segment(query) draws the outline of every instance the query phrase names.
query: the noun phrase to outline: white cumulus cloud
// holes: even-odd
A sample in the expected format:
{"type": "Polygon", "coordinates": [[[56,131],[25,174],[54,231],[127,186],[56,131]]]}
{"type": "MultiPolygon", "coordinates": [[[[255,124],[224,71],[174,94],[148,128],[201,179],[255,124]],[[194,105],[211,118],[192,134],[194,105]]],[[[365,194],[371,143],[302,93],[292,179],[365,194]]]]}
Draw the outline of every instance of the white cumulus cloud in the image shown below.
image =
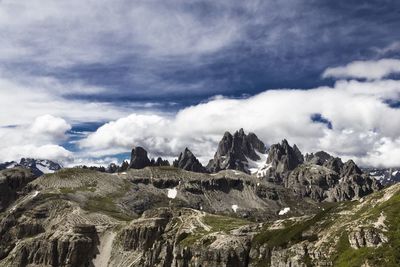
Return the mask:
{"type": "Polygon", "coordinates": [[[325,78],[329,77],[340,78],[364,78],[370,80],[381,79],[391,74],[400,73],[400,60],[396,59],[381,59],[376,61],[355,61],[348,64],[348,65],[330,68],[325,71],[322,76],[325,78]]]}
{"type": "Polygon", "coordinates": [[[117,148],[127,151],[136,145],[143,146],[154,154],[163,153],[170,157],[176,156],[187,146],[206,163],[207,159],[211,158],[224,131],[234,131],[240,128],[254,132],[268,145],[279,141],[284,138],[299,145],[303,152],[311,152],[321,149],[345,158],[352,158],[364,165],[373,165],[396,166],[400,165],[400,154],[397,139],[400,134],[400,109],[391,108],[384,101],[388,99],[396,99],[400,94],[400,81],[392,80],[380,80],[363,82],[353,81],[338,81],[334,87],[321,87],[309,90],[270,90],[245,99],[232,99],[220,97],[212,99],[207,102],[184,108],[174,116],[132,114],[130,116],[109,122],[80,142],[82,149],[106,155],[117,148]],[[333,125],[331,130],[326,124],[311,120],[313,114],[319,114],[333,125]],[[387,160],[389,153],[387,147],[389,143],[394,149],[390,153],[391,161],[387,160]]]}
{"type": "Polygon", "coordinates": [[[9,127],[0,127],[0,136],[1,140],[5,140],[0,148],[0,161],[6,161],[17,160],[23,157],[30,157],[54,160],[63,163],[72,160],[74,154],[58,144],[67,139],[65,132],[71,129],[71,125],[61,118],[47,114],[35,118],[31,124],[27,124],[9,127]]]}
{"type": "Polygon", "coordinates": [[[43,134],[45,135],[49,135],[55,137],[63,137],[66,131],[70,130],[71,129],[71,125],[67,123],[64,119],[52,116],[53,115],[45,114],[47,115],[40,116],[35,119],[30,128],[30,131],[34,134],[39,135],[43,134]]]}

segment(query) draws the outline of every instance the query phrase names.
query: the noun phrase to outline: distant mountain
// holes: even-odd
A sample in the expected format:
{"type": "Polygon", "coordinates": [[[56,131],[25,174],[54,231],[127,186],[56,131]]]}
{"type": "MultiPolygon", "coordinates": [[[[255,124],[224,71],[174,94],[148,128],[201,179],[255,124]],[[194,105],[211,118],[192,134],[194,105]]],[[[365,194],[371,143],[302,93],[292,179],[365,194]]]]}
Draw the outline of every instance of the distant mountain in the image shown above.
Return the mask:
{"type": "Polygon", "coordinates": [[[52,173],[61,169],[62,167],[61,165],[53,161],[44,159],[22,158],[19,163],[14,161],[2,163],[0,165],[0,170],[7,169],[9,169],[17,167],[24,167],[30,169],[35,176],[39,176],[48,173],[52,173]]]}
{"type": "Polygon", "coordinates": [[[265,154],[266,150],[264,143],[253,133],[245,134],[244,130],[242,129],[232,134],[226,131],[222,139],[219,143],[217,151],[215,154],[213,159],[209,161],[207,168],[209,172],[217,172],[221,170],[231,169],[241,171],[247,173],[251,173],[250,169],[257,165],[259,161],[264,158],[263,154],[265,154]]]}
{"type": "Polygon", "coordinates": [[[303,197],[309,197],[318,201],[342,201],[361,198],[381,188],[381,184],[366,173],[363,173],[359,167],[351,159],[344,164],[340,158],[334,157],[323,151],[316,152],[315,154],[308,154],[304,157],[296,145],[290,146],[286,139],[279,144],[275,144],[270,147],[268,151],[268,157],[265,165],[256,172],[257,176],[291,189],[299,195],[303,197]]]}
{"type": "Polygon", "coordinates": [[[129,166],[129,168],[134,169],[142,169],[146,167],[155,166],[170,166],[168,160],[164,160],[160,157],[157,158],[157,160],[153,159],[150,160],[148,157],[148,153],[147,152],[143,147],[138,146],[133,148],[131,154],[131,158],[129,166]]]}
{"type": "Polygon", "coordinates": [[[186,149],[180,154],[178,159],[173,162],[173,166],[182,169],[189,171],[196,172],[205,173],[208,171],[207,170],[199,161],[194,155],[188,148],[184,148],[186,149]]]}
{"type": "Polygon", "coordinates": [[[385,186],[400,182],[400,168],[363,168],[362,170],[366,173],[367,173],[372,177],[381,182],[385,186]]]}

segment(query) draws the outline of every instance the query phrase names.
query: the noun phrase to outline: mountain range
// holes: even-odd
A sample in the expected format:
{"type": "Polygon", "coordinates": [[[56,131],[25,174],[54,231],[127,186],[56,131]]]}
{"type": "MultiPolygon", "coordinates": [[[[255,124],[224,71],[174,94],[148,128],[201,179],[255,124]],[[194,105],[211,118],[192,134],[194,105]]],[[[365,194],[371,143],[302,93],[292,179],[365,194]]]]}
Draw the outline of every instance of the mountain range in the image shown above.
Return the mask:
{"type": "Polygon", "coordinates": [[[400,206],[400,188],[398,184],[383,186],[380,181],[372,176],[377,170],[361,169],[351,160],[345,162],[323,151],[303,155],[296,145],[291,146],[287,140],[267,147],[254,133],[247,134],[241,129],[233,134],[225,132],[213,157],[205,167],[187,147],[172,164],[162,158],[150,159],[146,150],[138,145],[132,149],[130,162],[101,168],[87,167],[63,168],[52,161],[28,159],[0,164],[0,266],[240,266],[399,266],[400,246],[398,225],[400,206]]]}

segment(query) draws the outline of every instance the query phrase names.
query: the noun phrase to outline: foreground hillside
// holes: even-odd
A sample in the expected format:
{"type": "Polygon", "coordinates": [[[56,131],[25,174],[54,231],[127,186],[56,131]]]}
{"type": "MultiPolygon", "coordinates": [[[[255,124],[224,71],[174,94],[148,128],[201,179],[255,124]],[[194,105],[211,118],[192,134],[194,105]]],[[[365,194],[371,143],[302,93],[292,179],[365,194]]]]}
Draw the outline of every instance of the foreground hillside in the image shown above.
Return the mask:
{"type": "MultiPolygon", "coordinates": [[[[9,201],[8,205],[0,215],[0,266],[214,266],[399,266],[400,230],[398,223],[400,208],[400,185],[395,185],[357,200],[337,203],[316,202],[307,197],[301,196],[289,189],[235,170],[227,170],[214,174],[194,173],[171,167],[148,167],[143,169],[111,174],[82,169],[64,169],[52,174],[46,174],[34,180],[26,180],[27,185],[19,187],[18,197],[9,201]]],[[[4,181],[11,181],[8,175],[4,181]]]]}

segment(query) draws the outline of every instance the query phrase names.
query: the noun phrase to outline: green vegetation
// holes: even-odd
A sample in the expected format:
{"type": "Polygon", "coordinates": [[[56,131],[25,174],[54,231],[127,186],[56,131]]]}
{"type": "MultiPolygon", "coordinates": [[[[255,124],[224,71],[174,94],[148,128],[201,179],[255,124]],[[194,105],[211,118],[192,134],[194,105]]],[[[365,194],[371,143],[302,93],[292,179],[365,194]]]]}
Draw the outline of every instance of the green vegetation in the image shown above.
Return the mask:
{"type": "Polygon", "coordinates": [[[369,220],[376,220],[380,215],[382,211],[386,217],[385,223],[388,227],[388,231],[383,233],[388,237],[388,242],[377,248],[370,248],[368,247],[357,249],[352,248],[349,243],[347,234],[343,233],[337,245],[337,253],[334,257],[335,266],[351,266],[359,266],[366,261],[373,266],[384,266],[391,267],[400,266],[400,195],[398,192],[388,200],[374,207],[369,206],[369,209],[365,217],[369,220]]]}
{"type": "MultiPolygon", "coordinates": [[[[202,228],[196,232],[188,235],[181,240],[180,244],[184,246],[188,246],[192,245],[205,236],[212,233],[219,232],[224,232],[226,233],[241,226],[250,224],[250,222],[246,220],[238,218],[224,216],[216,215],[207,215],[203,217],[203,222],[209,226],[210,226],[211,230],[209,232],[202,228]]],[[[215,237],[209,236],[203,240],[202,246],[207,246],[212,243],[215,239],[215,237]]]]}
{"type": "Polygon", "coordinates": [[[117,192],[103,196],[99,196],[97,195],[89,197],[85,204],[84,209],[89,211],[96,212],[100,212],[110,216],[118,220],[129,221],[133,219],[133,218],[125,213],[117,206],[116,201],[117,200],[122,197],[128,192],[130,188],[130,184],[128,181],[124,181],[124,185],[120,187],[120,188],[117,192]]]}
{"type": "Polygon", "coordinates": [[[75,193],[79,191],[88,192],[95,192],[96,190],[97,189],[93,186],[82,186],[80,187],[71,188],[69,187],[63,187],[59,188],[59,189],[62,194],[66,194],[75,193]]]}
{"type": "Polygon", "coordinates": [[[330,206],[332,207],[327,208],[316,215],[312,218],[301,222],[297,222],[289,224],[284,229],[279,229],[269,230],[267,225],[266,229],[255,236],[254,240],[255,244],[260,245],[267,244],[268,247],[286,247],[290,244],[297,243],[306,240],[313,241],[318,237],[314,235],[308,236],[304,236],[303,233],[308,230],[318,222],[325,218],[334,206],[330,206]]]}
{"type": "Polygon", "coordinates": [[[249,221],[243,219],[224,216],[214,215],[206,215],[204,218],[204,223],[211,227],[211,231],[214,232],[218,232],[222,231],[224,232],[228,232],[241,226],[246,225],[250,223],[249,221]]]}
{"type": "Polygon", "coordinates": [[[94,172],[92,171],[87,169],[79,168],[65,168],[51,174],[47,174],[47,176],[51,176],[56,175],[58,178],[63,179],[68,179],[75,175],[80,175],[94,172]]]}
{"type": "Polygon", "coordinates": [[[93,212],[100,212],[112,217],[118,220],[125,221],[129,221],[133,219],[132,217],[122,212],[114,202],[113,198],[108,196],[97,196],[89,198],[84,207],[85,210],[93,212]]]}

